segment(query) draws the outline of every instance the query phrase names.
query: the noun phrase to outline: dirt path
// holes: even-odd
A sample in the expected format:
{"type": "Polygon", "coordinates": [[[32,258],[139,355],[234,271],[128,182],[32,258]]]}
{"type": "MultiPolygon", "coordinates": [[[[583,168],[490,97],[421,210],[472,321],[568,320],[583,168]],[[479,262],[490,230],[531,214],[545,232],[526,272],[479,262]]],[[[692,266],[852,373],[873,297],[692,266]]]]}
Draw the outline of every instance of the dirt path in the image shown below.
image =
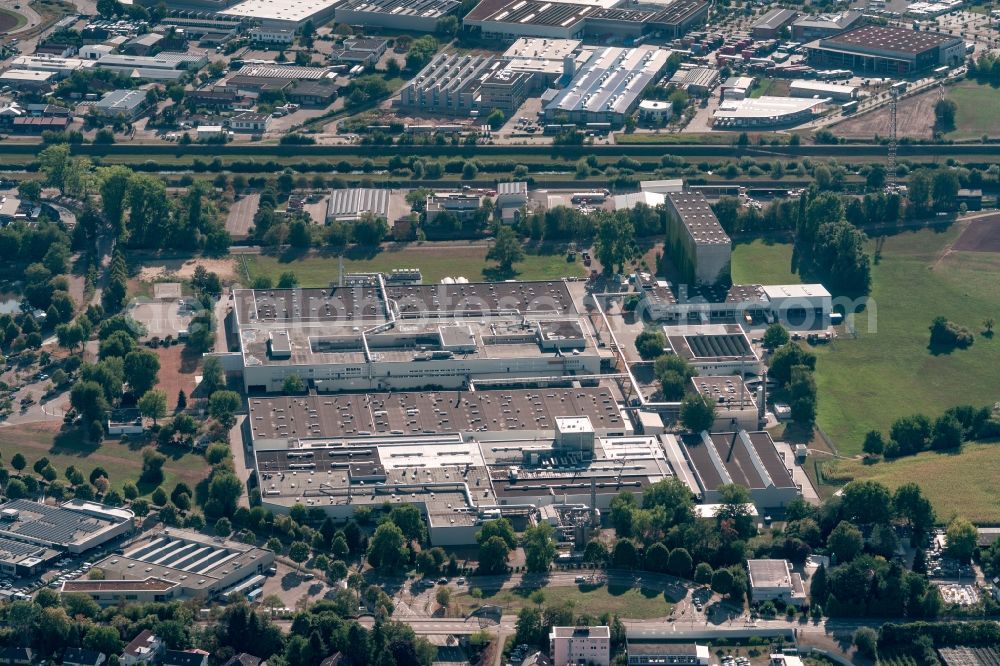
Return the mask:
{"type": "Polygon", "coordinates": [[[138,275],[139,280],[145,282],[151,282],[164,278],[188,280],[192,277],[197,266],[201,265],[208,271],[217,273],[222,281],[232,281],[237,279],[235,262],[232,256],[220,259],[201,258],[187,259],[149,259],[142,262],[143,266],[138,275]]]}
{"type": "MultiPolygon", "coordinates": [[[[902,99],[898,104],[897,115],[897,135],[901,137],[924,138],[933,138],[934,107],[941,95],[936,88],[916,95],[902,99]]],[[[831,131],[839,137],[854,138],[870,138],[876,134],[883,137],[888,136],[890,127],[890,112],[887,105],[870,112],[859,115],[831,127],[831,131]]]]}

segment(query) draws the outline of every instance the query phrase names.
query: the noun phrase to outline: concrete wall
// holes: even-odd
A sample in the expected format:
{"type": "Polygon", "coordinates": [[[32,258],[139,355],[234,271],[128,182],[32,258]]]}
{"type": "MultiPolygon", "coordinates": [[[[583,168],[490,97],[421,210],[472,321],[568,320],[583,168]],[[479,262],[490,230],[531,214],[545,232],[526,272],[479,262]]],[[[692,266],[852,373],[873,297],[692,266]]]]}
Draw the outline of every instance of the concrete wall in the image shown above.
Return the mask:
{"type": "Polygon", "coordinates": [[[89,539],[70,545],[67,550],[71,553],[80,554],[97,547],[122,535],[130,534],[133,530],[133,523],[130,519],[108,530],[95,535],[89,539]]]}
{"type": "Polygon", "coordinates": [[[471,378],[499,378],[513,375],[542,376],[569,374],[597,374],[600,369],[600,355],[587,353],[560,357],[544,356],[530,358],[456,359],[413,362],[383,362],[372,364],[330,364],[311,366],[277,365],[250,366],[243,368],[244,387],[247,391],[252,386],[263,386],[267,392],[281,392],[285,378],[293,373],[304,380],[322,380],[324,390],[381,390],[389,388],[402,390],[433,386],[448,388],[460,388],[471,378]]]}
{"type": "Polygon", "coordinates": [[[731,256],[731,250],[729,244],[697,244],[695,248],[695,279],[700,283],[715,283],[721,277],[728,275],[731,256]]]}
{"type": "Polygon", "coordinates": [[[367,12],[348,9],[335,9],[335,22],[351,25],[360,25],[366,27],[376,27],[407,31],[435,32],[436,24],[440,17],[424,17],[412,15],[396,15],[385,12],[367,12]]]}

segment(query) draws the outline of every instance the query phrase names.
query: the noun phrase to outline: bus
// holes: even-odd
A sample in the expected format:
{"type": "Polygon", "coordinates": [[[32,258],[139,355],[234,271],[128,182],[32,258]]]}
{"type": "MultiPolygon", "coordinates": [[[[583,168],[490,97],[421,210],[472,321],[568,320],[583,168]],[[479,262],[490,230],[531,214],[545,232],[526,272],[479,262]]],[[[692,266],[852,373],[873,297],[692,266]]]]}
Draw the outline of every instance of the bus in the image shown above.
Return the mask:
{"type": "Polygon", "coordinates": [[[857,100],[853,100],[842,105],[841,106],[842,113],[846,115],[855,112],[859,106],[859,102],[857,100]]]}
{"type": "Polygon", "coordinates": [[[934,69],[933,72],[935,78],[947,78],[950,68],[946,65],[934,69]]]}

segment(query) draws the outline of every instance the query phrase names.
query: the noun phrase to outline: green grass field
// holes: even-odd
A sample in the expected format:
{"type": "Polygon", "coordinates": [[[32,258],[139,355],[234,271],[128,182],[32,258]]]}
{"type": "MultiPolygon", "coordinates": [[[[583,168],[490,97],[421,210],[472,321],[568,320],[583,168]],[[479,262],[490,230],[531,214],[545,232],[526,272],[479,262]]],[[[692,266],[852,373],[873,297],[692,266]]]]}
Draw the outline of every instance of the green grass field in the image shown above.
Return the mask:
{"type": "MultiPolygon", "coordinates": [[[[581,262],[567,262],[565,254],[561,252],[549,254],[527,254],[524,260],[514,265],[514,275],[498,275],[494,263],[486,260],[487,247],[483,245],[420,245],[410,244],[398,249],[385,249],[370,257],[354,256],[344,259],[344,271],[377,271],[388,272],[396,268],[421,268],[424,283],[436,283],[446,276],[456,277],[463,276],[472,281],[495,279],[543,280],[582,276],[584,272],[581,262]]],[[[272,256],[256,255],[244,255],[236,258],[238,273],[244,279],[249,275],[248,283],[258,276],[268,276],[276,283],[281,274],[287,271],[294,272],[302,287],[325,287],[337,279],[339,268],[338,257],[312,255],[287,261],[272,256]]]]}
{"type": "Polygon", "coordinates": [[[928,452],[888,462],[866,465],[860,461],[841,461],[829,463],[830,473],[842,481],[852,478],[878,480],[893,489],[906,482],[917,482],[935,507],[940,522],[948,522],[952,517],[960,515],[980,524],[1000,524],[1000,494],[996,494],[996,480],[1000,470],[1000,461],[996,444],[966,444],[960,454],[947,454],[928,452]]]}
{"type": "Polygon", "coordinates": [[[791,269],[792,249],[789,243],[755,240],[750,243],[734,244],[731,263],[732,279],[735,284],[796,284],[802,281],[791,269]]]}
{"type": "Polygon", "coordinates": [[[880,262],[873,267],[872,312],[876,330],[869,330],[869,313],[856,316],[857,339],[843,334],[833,345],[818,348],[817,379],[820,405],[818,422],[843,454],[858,454],[866,431],[876,428],[886,431],[895,418],[919,412],[935,417],[948,407],[958,404],[992,405],[1000,396],[995,376],[1000,363],[1000,339],[979,336],[984,318],[1000,316],[1000,290],[996,289],[1000,272],[1000,254],[949,251],[950,246],[966,226],[958,224],[943,232],[928,230],[904,233],[885,239],[880,262]],[[973,347],[935,356],[927,350],[930,322],[940,314],[977,333],[973,347]]]}
{"type": "MultiPolygon", "coordinates": [[[[64,471],[68,466],[73,465],[87,476],[97,466],[103,467],[109,474],[112,487],[120,489],[126,480],[136,481],[142,494],[148,496],[156,487],[138,482],[142,469],[142,447],[135,442],[125,443],[117,439],[107,439],[98,446],[82,441],[76,432],[58,433],[51,426],[11,426],[0,428],[0,457],[8,463],[15,453],[20,452],[27,460],[26,472],[30,472],[35,461],[44,456],[50,461],[59,474],[59,478],[65,480],[64,471]]],[[[183,481],[193,488],[208,475],[209,466],[203,456],[192,453],[185,449],[160,447],[160,451],[167,455],[162,486],[169,492],[178,482],[183,481]]]]}
{"type": "Polygon", "coordinates": [[[1000,90],[987,85],[980,85],[972,81],[966,81],[951,88],[948,93],[948,97],[957,103],[956,129],[944,135],[949,139],[977,139],[984,135],[997,136],[1000,132],[1000,127],[997,123],[997,108],[1000,103],[1000,90]]]}
{"type": "MultiPolygon", "coordinates": [[[[879,262],[873,266],[872,309],[855,317],[857,339],[843,330],[834,344],[813,348],[818,357],[816,377],[819,391],[819,425],[844,455],[858,454],[866,431],[873,429],[887,430],[897,417],[919,412],[935,417],[949,406],[964,403],[989,405],[1000,399],[1000,393],[995,380],[995,369],[1000,366],[1000,338],[989,339],[978,334],[986,317],[1000,318],[1000,292],[996,287],[1000,271],[1000,254],[949,251],[965,226],[962,222],[945,231],[924,230],[902,233],[885,239],[879,262]],[[936,315],[942,315],[978,333],[972,348],[935,356],[928,351],[928,327],[936,315]],[[869,311],[873,316],[874,330],[869,330],[869,311]]],[[[732,266],[734,283],[776,283],[801,281],[790,271],[791,245],[755,242],[734,247],[732,266]]]]}
{"type": "MultiPolygon", "coordinates": [[[[544,587],[544,605],[559,605],[566,602],[573,603],[574,614],[586,614],[598,616],[606,612],[619,614],[634,619],[662,618],[670,614],[673,604],[667,601],[663,592],[619,586],[573,586],[544,587]]],[[[482,598],[475,599],[467,591],[453,596],[453,600],[469,611],[484,605],[498,605],[504,608],[504,613],[515,613],[521,608],[535,605],[529,598],[531,590],[519,591],[493,591],[484,591],[482,598]]]]}

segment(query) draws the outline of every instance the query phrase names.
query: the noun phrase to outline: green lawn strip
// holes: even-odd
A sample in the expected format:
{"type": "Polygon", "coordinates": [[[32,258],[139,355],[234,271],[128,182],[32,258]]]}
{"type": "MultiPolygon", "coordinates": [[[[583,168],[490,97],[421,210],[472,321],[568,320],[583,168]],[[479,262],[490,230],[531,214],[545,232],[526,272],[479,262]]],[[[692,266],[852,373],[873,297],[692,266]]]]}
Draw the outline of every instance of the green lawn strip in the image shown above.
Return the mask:
{"type": "Polygon", "coordinates": [[[956,102],[957,108],[955,123],[956,129],[944,135],[949,139],[972,139],[987,135],[996,136],[1000,130],[997,124],[997,108],[1000,103],[1000,89],[987,85],[981,85],[971,81],[967,81],[948,89],[947,97],[956,102]]]}
{"type": "Polygon", "coordinates": [[[750,243],[739,243],[734,245],[731,263],[732,280],[736,284],[798,284],[802,280],[791,271],[792,247],[789,243],[755,240],[750,243]]]}
{"type": "MultiPolygon", "coordinates": [[[[567,262],[564,254],[527,254],[522,262],[515,264],[513,276],[497,275],[494,263],[486,260],[487,246],[472,246],[408,246],[402,249],[386,249],[370,257],[345,258],[343,263],[345,271],[373,271],[388,272],[396,268],[420,268],[425,283],[439,283],[443,277],[465,277],[471,281],[494,279],[544,280],[583,276],[584,272],[580,262],[567,262]]],[[[272,256],[258,255],[245,255],[246,268],[250,275],[250,281],[259,276],[268,276],[275,284],[283,272],[294,272],[302,287],[324,287],[336,281],[340,263],[338,257],[311,255],[286,261],[272,256]]],[[[241,260],[238,264],[240,273],[244,275],[241,260]]]]}
{"type": "MultiPolygon", "coordinates": [[[[123,442],[117,439],[108,439],[96,446],[84,441],[75,430],[59,434],[48,428],[25,426],[0,427],[0,455],[7,465],[15,453],[20,452],[27,460],[26,473],[31,473],[33,464],[41,457],[46,457],[57,471],[60,479],[65,480],[64,470],[71,465],[82,471],[87,478],[95,467],[103,467],[109,474],[112,487],[120,490],[124,482],[130,480],[136,482],[141,494],[149,495],[156,487],[138,482],[142,469],[142,447],[136,442],[123,442]]],[[[163,469],[165,479],[161,485],[169,492],[178,482],[184,481],[192,489],[209,474],[209,466],[203,456],[178,447],[158,447],[159,451],[168,457],[163,469]]]]}
{"type": "MultiPolygon", "coordinates": [[[[621,585],[603,586],[554,586],[544,588],[544,605],[556,606],[568,602],[572,602],[574,614],[588,614],[596,617],[606,612],[635,619],[663,618],[669,614],[673,605],[667,601],[663,592],[644,588],[639,589],[621,585]]],[[[515,613],[522,608],[535,606],[529,597],[532,590],[485,590],[477,600],[466,591],[454,596],[454,600],[471,611],[483,605],[498,605],[504,608],[504,613],[515,613]]]]}
{"type": "Polygon", "coordinates": [[[839,461],[828,464],[840,481],[849,478],[878,480],[893,489],[906,482],[916,482],[935,507],[939,521],[947,522],[954,516],[962,516],[979,524],[1000,524],[1000,494],[996,493],[996,479],[1000,471],[1000,461],[995,443],[984,444],[966,444],[959,454],[928,452],[891,461],[867,465],[860,461],[839,461]]]}

